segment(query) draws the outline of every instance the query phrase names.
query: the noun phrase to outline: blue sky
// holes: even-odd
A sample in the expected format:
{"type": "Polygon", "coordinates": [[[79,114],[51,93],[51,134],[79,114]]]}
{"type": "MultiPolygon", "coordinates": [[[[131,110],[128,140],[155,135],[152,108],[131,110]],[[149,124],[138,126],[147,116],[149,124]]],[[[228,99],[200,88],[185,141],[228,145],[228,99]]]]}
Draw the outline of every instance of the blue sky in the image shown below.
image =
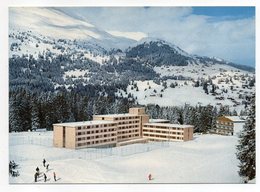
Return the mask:
{"type": "Polygon", "coordinates": [[[161,38],[177,45],[189,53],[194,54],[219,57],[240,64],[255,66],[255,7],[144,7],[109,7],[94,7],[90,8],[80,7],[57,8],[73,17],[79,18],[89,22],[101,29],[115,33],[124,32],[138,32],[145,36],[161,38]]]}
{"type": "Polygon", "coordinates": [[[253,7],[228,7],[222,6],[220,7],[193,7],[193,13],[196,14],[200,14],[205,15],[218,17],[229,16],[234,16],[232,17],[236,18],[255,17],[255,8],[253,7]]]}

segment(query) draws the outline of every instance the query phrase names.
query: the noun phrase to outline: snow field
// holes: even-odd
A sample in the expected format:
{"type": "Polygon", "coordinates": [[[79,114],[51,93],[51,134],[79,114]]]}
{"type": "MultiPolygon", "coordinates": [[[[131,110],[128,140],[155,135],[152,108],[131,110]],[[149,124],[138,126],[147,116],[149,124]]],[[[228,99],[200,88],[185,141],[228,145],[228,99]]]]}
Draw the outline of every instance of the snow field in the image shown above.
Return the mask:
{"type": "MultiPolygon", "coordinates": [[[[242,182],[238,174],[238,161],[235,156],[237,141],[237,137],[233,136],[210,135],[195,135],[194,140],[187,142],[171,142],[169,147],[126,156],[109,156],[94,160],[87,160],[72,158],[62,158],[67,154],[73,153],[73,150],[33,145],[20,145],[10,146],[10,156],[21,155],[26,159],[21,161],[14,159],[19,165],[20,177],[10,177],[10,183],[34,183],[33,176],[36,167],[39,166],[40,171],[45,171],[41,160],[45,158],[47,162],[46,164],[50,164],[50,171],[47,172],[47,177],[51,179],[46,183],[54,183],[52,176],[53,171],[55,171],[59,179],[56,183],[240,183],[242,182]],[[147,178],[150,173],[154,179],[150,181],[147,178]]],[[[10,140],[16,139],[17,135],[11,134],[10,140]]],[[[47,137],[51,137],[51,133],[46,131],[47,137]]],[[[131,147],[131,145],[122,147],[126,149],[131,147]]],[[[43,179],[38,182],[44,183],[43,179]]]]}
{"type": "MultiPolygon", "coordinates": [[[[213,86],[208,86],[209,94],[206,94],[202,87],[194,87],[194,82],[190,80],[174,80],[168,79],[163,82],[167,82],[167,88],[165,89],[162,84],[159,85],[150,80],[144,81],[135,81],[129,85],[128,84],[127,93],[121,92],[123,96],[127,96],[130,93],[133,97],[137,99],[138,103],[143,105],[152,104],[156,104],[160,106],[182,106],[186,104],[189,104],[193,106],[200,105],[207,105],[209,104],[215,106],[228,105],[232,111],[234,108],[238,113],[242,110],[244,110],[244,105],[242,105],[245,95],[250,95],[255,92],[255,87],[243,87],[243,85],[248,85],[248,80],[254,78],[254,74],[246,71],[240,70],[230,66],[216,64],[207,66],[190,64],[187,66],[170,66],[154,67],[154,69],[161,77],[168,76],[176,76],[180,75],[194,79],[195,81],[199,78],[203,78],[206,80],[210,77],[213,83],[219,88],[215,90],[217,95],[212,95],[210,92],[213,86]],[[174,89],[170,87],[171,83],[177,84],[174,89]],[[133,84],[137,84],[138,90],[134,88],[133,84]],[[218,97],[223,97],[223,100],[215,99],[218,97]]],[[[121,96],[120,91],[116,94],[121,96]]]]}
{"type": "MultiPolygon", "coordinates": [[[[137,97],[138,103],[143,105],[152,104],[157,104],[161,106],[184,106],[185,104],[189,104],[195,106],[199,104],[204,105],[209,105],[207,104],[215,105],[220,102],[213,97],[206,95],[202,87],[194,87],[187,81],[189,85],[183,85],[185,81],[166,80],[168,86],[162,93],[163,86],[156,84],[151,81],[136,81],[139,91],[134,90],[136,89],[131,90],[131,85],[128,85],[127,92],[133,94],[134,98],[137,97]],[[174,88],[168,87],[172,82],[176,82],[180,85],[174,88]],[[149,85],[146,84],[149,82],[149,85]],[[151,86],[151,89],[148,87],[151,86]],[[156,90],[156,93],[153,91],[156,90]],[[159,95],[162,94],[162,97],[159,95]]],[[[230,100],[221,101],[223,105],[232,105],[232,102],[230,100]]]]}

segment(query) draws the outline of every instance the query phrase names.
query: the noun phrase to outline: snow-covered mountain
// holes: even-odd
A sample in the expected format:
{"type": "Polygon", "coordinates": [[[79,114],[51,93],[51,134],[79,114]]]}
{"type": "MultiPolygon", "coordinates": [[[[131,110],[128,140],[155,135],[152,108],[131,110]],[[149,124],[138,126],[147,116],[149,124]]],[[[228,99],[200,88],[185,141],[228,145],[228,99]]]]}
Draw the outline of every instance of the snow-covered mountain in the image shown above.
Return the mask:
{"type": "Polygon", "coordinates": [[[148,37],[137,42],[132,39],[114,36],[87,21],[72,17],[54,8],[10,8],[9,53],[10,61],[9,65],[10,71],[10,88],[22,86],[31,89],[57,90],[61,88],[70,89],[74,87],[87,85],[112,86],[123,85],[123,88],[119,88],[115,94],[119,97],[124,97],[142,104],[154,104],[174,106],[188,104],[194,105],[201,104],[205,105],[210,104],[218,105],[225,104],[237,108],[243,108],[247,103],[247,97],[255,91],[254,83],[255,81],[254,68],[235,64],[216,57],[207,57],[189,54],[176,45],[157,38],[148,37]],[[195,97],[190,100],[191,92],[195,97]]]}
{"type": "Polygon", "coordinates": [[[134,40],[127,38],[122,37],[114,36],[109,33],[105,31],[100,29],[87,21],[72,17],[54,8],[34,8],[33,7],[20,9],[21,8],[10,8],[10,24],[9,22],[10,29],[14,29],[22,31],[26,31],[29,30],[40,34],[44,36],[59,39],[68,39],[73,40],[75,39],[83,41],[87,41],[93,44],[98,44],[107,49],[114,48],[126,48],[130,44],[135,42],[134,40]]]}

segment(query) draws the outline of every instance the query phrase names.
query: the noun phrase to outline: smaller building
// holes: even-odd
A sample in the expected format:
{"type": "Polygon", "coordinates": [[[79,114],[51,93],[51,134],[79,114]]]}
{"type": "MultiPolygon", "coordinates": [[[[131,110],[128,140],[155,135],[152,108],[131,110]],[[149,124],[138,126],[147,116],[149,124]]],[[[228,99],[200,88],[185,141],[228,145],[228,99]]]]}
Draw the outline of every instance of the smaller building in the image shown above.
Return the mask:
{"type": "Polygon", "coordinates": [[[190,125],[168,124],[170,123],[145,123],[143,127],[143,136],[144,138],[148,138],[151,141],[188,141],[193,139],[193,132],[194,126],[190,125]]]}
{"type": "Polygon", "coordinates": [[[243,126],[244,126],[246,117],[238,116],[222,116],[217,118],[216,125],[215,133],[225,135],[238,135],[241,130],[242,132],[243,126]]]}

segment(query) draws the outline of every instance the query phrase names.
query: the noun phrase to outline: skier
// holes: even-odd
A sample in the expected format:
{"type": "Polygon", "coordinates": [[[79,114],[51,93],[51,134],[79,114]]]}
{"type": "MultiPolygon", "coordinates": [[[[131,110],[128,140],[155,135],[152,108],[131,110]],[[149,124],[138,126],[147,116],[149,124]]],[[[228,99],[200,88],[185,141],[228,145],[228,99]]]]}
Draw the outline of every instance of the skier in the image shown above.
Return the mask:
{"type": "Polygon", "coordinates": [[[37,166],[36,171],[39,175],[39,168],[37,166]]]}
{"type": "Polygon", "coordinates": [[[46,182],[47,178],[46,174],[44,172],[44,182],[46,182]]]}
{"type": "Polygon", "coordinates": [[[37,174],[38,176],[37,171],[34,175],[34,181],[37,182],[37,174]]]}
{"type": "Polygon", "coordinates": [[[46,168],[47,173],[48,171],[49,163],[48,165],[47,163],[46,168]]]}
{"type": "Polygon", "coordinates": [[[55,181],[56,181],[56,174],[57,173],[53,172],[53,176],[55,181]]]}
{"type": "Polygon", "coordinates": [[[150,180],[152,180],[152,175],[150,173],[148,176],[149,181],[150,180]]]}
{"type": "Polygon", "coordinates": [[[44,158],[43,161],[43,166],[45,167],[46,160],[44,158]]]}

